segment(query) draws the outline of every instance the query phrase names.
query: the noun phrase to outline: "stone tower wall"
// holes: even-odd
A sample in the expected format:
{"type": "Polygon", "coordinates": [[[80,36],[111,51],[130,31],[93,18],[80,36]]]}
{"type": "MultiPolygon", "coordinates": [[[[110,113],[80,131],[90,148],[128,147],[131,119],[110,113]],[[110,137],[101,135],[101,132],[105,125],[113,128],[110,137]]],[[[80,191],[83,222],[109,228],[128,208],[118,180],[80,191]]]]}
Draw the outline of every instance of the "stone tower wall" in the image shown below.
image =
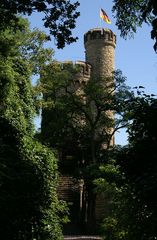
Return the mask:
{"type": "MultiPolygon", "coordinates": [[[[114,64],[115,55],[114,53],[116,45],[116,35],[109,29],[99,28],[95,28],[90,30],[84,35],[84,41],[86,57],[86,62],[90,64],[92,68],[91,69],[91,78],[93,78],[97,81],[98,80],[104,87],[107,83],[107,85],[112,84],[114,80],[113,78],[114,64]]],[[[109,110],[108,115],[111,119],[114,119],[114,113],[110,111],[109,110]]],[[[114,136],[111,140],[111,145],[114,145],[114,136]]],[[[113,131],[113,129],[109,129],[109,133],[113,131]]]]}
{"type": "MultiPolygon", "coordinates": [[[[92,68],[91,71],[91,76],[95,81],[99,81],[101,85],[106,86],[110,86],[111,83],[111,89],[112,89],[114,85],[112,85],[113,81],[114,81],[113,77],[114,65],[114,52],[116,45],[116,36],[111,30],[107,29],[95,28],[96,29],[89,30],[84,36],[84,42],[86,53],[86,62],[90,64],[92,68]]],[[[95,209],[95,213],[96,221],[98,221],[103,218],[103,216],[107,214],[108,208],[108,201],[110,200],[107,200],[105,195],[97,194],[96,198],[95,209]]],[[[114,114],[112,111],[108,111],[108,114],[109,118],[114,119],[114,114]]],[[[110,145],[114,145],[114,137],[112,137],[110,144],[110,145]]],[[[107,129],[108,133],[113,132],[113,131],[112,127],[111,129],[107,129]]],[[[106,147],[105,143],[102,147],[106,147]]]]}
{"type": "Polygon", "coordinates": [[[89,63],[92,67],[91,77],[97,78],[110,77],[114,69],[114,51],[116,44],[116,36],[111,30],[107,29],[95,28],[96,29],[89,30],[84,36],[84,42],[86,53],[86,62],[89,63]]]}
{"type": "Polygon", "coordinates": [[[62,66],[63,70],[66,66],[67,65],[69,64],[73,65],[74,69],[76,67],[80,68],[79,69],[78,73],[74,76],[74,82],[81,86],[81,85],[85,85],[88,82],[91,75],[91,65],[83,61],[75,61],[77,62],[69,61],[63,61],[65,62],[61,62],[58,64],[62,64],[62,66]]]}

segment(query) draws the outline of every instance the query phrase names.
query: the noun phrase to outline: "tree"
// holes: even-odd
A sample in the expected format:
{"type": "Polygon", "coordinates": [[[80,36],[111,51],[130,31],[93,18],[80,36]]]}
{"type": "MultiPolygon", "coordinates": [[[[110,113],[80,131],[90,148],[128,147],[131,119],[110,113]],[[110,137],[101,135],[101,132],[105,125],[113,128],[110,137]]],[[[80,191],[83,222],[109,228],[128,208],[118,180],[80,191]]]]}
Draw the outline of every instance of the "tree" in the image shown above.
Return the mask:
{"type": "Polygon", "coordinates": [[[79,65],[74,65],[71,63],[63,63],[53,62],[52,64],[45,66],[41,71],[41,81],[38,86],[39,90],[43,93],[43,102],[42,109],[43,113],[42,124],[42,139],[55,148],[59,148],[64,145],[68,138],[74,143],[77,138],[77,145],[83,146],[85,152],[91,152],[90,159],[86,162],[95,163],[96,153],[101,149],[103,144],[107,144],[105,148],[109,148],[114,132],[121,128],[122,119],[115,120],[112,111],[116,111],[119,113],[122,108],[122,104],[125,96],[129,97],[133,96],[131,91],[129,94],[127,86],[124,84],[125,79],[120,71],[115,72],[113,77],[99,81],[95,81],[95,79],[91,79],[84,85],[78,82],[80,69],[79,65]],[[103,81],[109,82],[103,85],[103,81]],[[112,81],[115,76],[115,83],[112,81]],[[55,121],[50,121],[51,118],[55,121]],[[93,147],[93,140],[95,145],[93,147]],[[116,96],[114,93],[116,90],[116,96]],[[113,123],[115,127],[113,128],[113,123]],[[93,149],[95,149],[93,154],[93,149]]]}
{"type": "Polygon", "coordinates": [[[128,157],[127,153],[127,147],[122,149],[115,149],[111,159],[109,159],[108,164],[103,164],[100,166],[98,178],[94,180],[96,187],[97,191],[106,193],[110,200],[107,206],[111,209],[108,215],[104,216],[101,226],[101,232],[105,237],[107,239],[120,240],[143,239],[156,239],[156,221],[155,212],[152,214],[145,201],[140,197],[138,191],[134,185],[130,176],[129,181],[128,179],[127,172],[122,167],[123,165],[127,166],[126,159],[128,157]]]}
{"type": "Polygon", "coordinates": [[[12,20],[6,29],[0,29],[0,41],[2,44],[0,50],[0,141],[0,224],[0,234],[3,239],[46,239],[62,239],[60,223],[63,216],[62,211],[63,206],[58,200],[56,192],[57,182],[57,162],[52,152],[35,140],[34,135],[33,119],[35,112],[35,106],[34,102],[33,89],[31,85],[30,78],[32,74],[38,72],[38,62],[42,65],[51,51],[43,49],[43,44],[47,36],[40,31],[30,32],[27,20],[19,18],[18,23],[12,20]]]}
{"type": "Polygon", "coordinates": [[[113,144],[113,136],[116,130],[117,130],[123,126],[123,119],[114,120],[113,111],[119,112],[124,103],[124,96],[132,97],[132,93],[129,93],[124,81],[125,79],[120,71],[117,71],[114,76],[106,79],[100,80],[91,79],[84,84],[79,82],[81,69],[77,65],[75,66],[71,63],[61,63],[55,62],[43,68],[41,72],[42,77],[38,87],[43,93],[44,99],[42,112],[41,137],[42,141],[47,143],[48,145],[62,153],[63,159],[60,159],[61,171],[65,170],[65,165],[63,166],[67,155],[73,156],[73,161],[70,162],[70,170],[67,169],[68,173],[71,173],[80,178],[84,178],[86,185],[86,189],[88,193],[88,215],[88,223],[90,220],[90,227],[93,223],[93,232],[95,228],[94,224],[95,214],[94,206],[96,194],[94,191],[93,181],[97,176],[99,165],[103,162],[107,163],[107,152],[113,144]],[[115,76],[115,82],[112,80],[115,76]]]}
{"type": "Polygon", "coordinates": [[[152,25],[151,38],[155,40],[154,49],[157,50],[157,5],[156,0],[137,0],[133,1],[129,0],[130,1],[124,0],[125,1],[118,0],[114,0],[113,12],[116,12],[116,24],[121,32],[122,37],[126,37],[127,35],[135,33],[137,27],[141,27],[143,22],[145,22],[152,25]]]}
{"type": "Polygon", "coordinates": [[[112,208],[111,215],[104,219],[103,227],[103,231],[107,239],[125,239],[129,240],[134,239],[156,239],[156,221],[157,217],[156,210],[156,197],[154,194],[157,186],[156,181],[156,120],[157,102],[153,95],[148,95],[141,91],[141,85],[137,91],[137,96],[133,97],[127,102],[124,115],[127,122],[128,120],[128,126],[129,142],[128,146],[118,149],[111,156],[114,161],[110,162],[110,168],[106,168],[102,165],[102,170],[99,178],[96,180],[97,186],[102,191],[104,190],[108,192],[112,191],[112,208]]]}
{"type": "Polygon", "coordinates": [[[78,2],[72,3],[68,0],[44,0],[46,1],[40,0],[26,0],[28,1],[20,0],[15,1],[13,0],[8,1],[6,0],[1,0],[0,13],[0,17],[1,21],[0,28],[3,29],[13,20],[17,22],[18,20],[17,14],[25,14],[30,15],[35,11],[39,12],[44,14],[43,20],[44,22],[44,26],[50,30],[50,34],[54,36],[56,40],[57,47],[62,49],[65,45],[65,43],[69,44],[77,40],[77,37],[72,37],[72,32],[71,30],[75,28],[75,23],[76,19],[79,15],[79,14],[76,10],[79,5],[79,3],[78,2]]]}
{"type": "MultiPolygon", "coordinates": [[[[157,140],[156,131],[157,101],[153,96],[147,95],[145,93],[141,93],[138,89],[138,96],[130,103],[129,112],[129,119],[131,123],[128,129],[129,137],[129,144],[127,148],[122,151],[120,159],[120,165],[122,170],[125,174],[127,182],[131,188],[135,198],[138,203],[138,207],[136,211],[138,214],[134,215],[136,222],[139,226],[138,231],[140,238],[145,239],[156,239],[156,222],[157,216],[156,207],[156,197],[153,193],[157,190],[156,175],[157,168],[156,157],[157,152],[156,149],[157,140]]],[[[136,230],[131,231],[136,234],[136,230]]]]}
{"type": "Polygon", "coordinates": [[[120,240],[127,239],[128,233],[127,235],[128,229],[128,219],[130,216],[128,213],[128,207],[131,207],[131,204],[133,204],[133,197],[131,200],[129,188],[126,182],[123,174],[121,173],[119,165],[117,163],[117,153],[121,150],[115,146],[114,149],[110,150],[104,160],[99,167],[97,171],[98,173],[94,180],[94,184],[95,188],[98,193],[104,193],[109,202],[105,202],[106,207],[108,210],[107,214],[105,214],[101,222],[100,227],[100,233],[108,240],[120,240]]]}

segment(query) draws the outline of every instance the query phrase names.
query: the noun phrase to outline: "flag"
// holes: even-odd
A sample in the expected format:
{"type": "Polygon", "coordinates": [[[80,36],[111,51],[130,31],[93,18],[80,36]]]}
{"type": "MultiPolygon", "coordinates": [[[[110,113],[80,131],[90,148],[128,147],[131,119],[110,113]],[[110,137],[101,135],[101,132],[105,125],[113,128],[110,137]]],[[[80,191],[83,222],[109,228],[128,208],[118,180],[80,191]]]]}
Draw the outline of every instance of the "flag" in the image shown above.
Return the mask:
{"type": "Polygon", "coordinates": [[[101,8],[100,11],[100,18],[104,20],[106,23],[111,24],[111,22],[105,11],[101,8]]]}

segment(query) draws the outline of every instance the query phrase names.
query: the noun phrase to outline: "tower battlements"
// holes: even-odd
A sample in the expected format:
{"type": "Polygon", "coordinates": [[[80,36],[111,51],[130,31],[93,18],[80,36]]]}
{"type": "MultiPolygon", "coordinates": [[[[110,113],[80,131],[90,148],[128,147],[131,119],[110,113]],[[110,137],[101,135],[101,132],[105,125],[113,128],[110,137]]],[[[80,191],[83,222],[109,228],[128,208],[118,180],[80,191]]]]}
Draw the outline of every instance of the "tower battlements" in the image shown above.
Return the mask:
{"type": "Polygon", "coordinates": [[[84,75],[86,76],[90,76],[91,72],[91,65],[83,61],[77,61],[75,62],[76,66],[79,66],[81,70],[80,72],[84,75]]]}
{"type": "Polygon", "coordinates": [[[58,63],[63,65],[62,66],[63,69],[66,68],[67,65],[72,65],[75,69],[75,67],[77,68],[78,66],[78,71],[75,76],[76,77],[75,82],[82,84],[85,84],[89,79],[91,75],[91,65],[83,61],[75,61],[77,62],[69,61],[63,61],[65,62],[60,62],[58,63]]]}
{"type": "Polygon", "coordinates": [[[116,45],[116,36],[110,29],[100,28],[95,28],[90,30],[84,35],[84,39],[85,47],[90,41],[95,40],[99,41],[99,40],[103,41],[103,43],[107,45],[112,45],[115,49],[116,45]]]}
{"type": "Polygon", "coordinates": [[[67,61],[60,62],[60,65],[61,63],[63,68],[67,66],[68,65],[73,65],[75,67],[79,67],[80,69],[80,73],[81,73],[86,76],[90,76],[91,72],[91,65],[83,61],[74,61],[76,62],[70,61],[69,60],[67,61]]]}

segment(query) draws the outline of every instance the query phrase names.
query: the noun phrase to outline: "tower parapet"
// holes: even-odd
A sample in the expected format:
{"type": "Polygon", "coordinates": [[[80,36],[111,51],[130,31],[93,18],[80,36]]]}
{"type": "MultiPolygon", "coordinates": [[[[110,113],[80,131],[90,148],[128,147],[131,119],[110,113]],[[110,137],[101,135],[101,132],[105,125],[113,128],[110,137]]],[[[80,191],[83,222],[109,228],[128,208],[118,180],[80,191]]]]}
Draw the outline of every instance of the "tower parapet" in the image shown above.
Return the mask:
{"type": "Polygon", "coordinates": [[[114,71],[114,50],[116,46],[116,35],[109,29],[99,28],[95,28],[90,30],[84,35],[84,43],[86,51],[86,62],[90,64],[91,64],[92,68],[91,77],[98,78],[104,78],[109,77],[111,76],[113,71],[114,71]]]}
{"type": "Polygon", "coordinates": [[[63,61],[65,62],[60,62],[58,63],[63,65],[62,66],[63,69],[66,68],[67,65],[73,65],[74,69],[76,67],[77,69],[77,67],[79,68],[78,71],[74,77],[74,80],[76,83],[83,84],[83,85],[87,83],[88,82],[91,75],[91,65],[83,61],[75,61],[77,62],[69,61],[63,61]]]}
{"type": "Polygon", "coordinates": [[[108,45],[112,45],[115,49],[116,45],[116,36],[111,30],[102,28],[96,28],[89,30],[84,36],[84,42],[86,45],[88,41],[99,39],[104,40],[104,44],[108,45]]]}
{"type": "Polygon", "coordinates": [[[79,83],[81,84],[85,84],[89,81],[91,74],[91,65],[83,61],[76,61],[75,65],[76,63],[76,67],[77,65],[80,69],[80,71],[78,71],[77,76],[77,81],[81,82],[79,83]]]}

